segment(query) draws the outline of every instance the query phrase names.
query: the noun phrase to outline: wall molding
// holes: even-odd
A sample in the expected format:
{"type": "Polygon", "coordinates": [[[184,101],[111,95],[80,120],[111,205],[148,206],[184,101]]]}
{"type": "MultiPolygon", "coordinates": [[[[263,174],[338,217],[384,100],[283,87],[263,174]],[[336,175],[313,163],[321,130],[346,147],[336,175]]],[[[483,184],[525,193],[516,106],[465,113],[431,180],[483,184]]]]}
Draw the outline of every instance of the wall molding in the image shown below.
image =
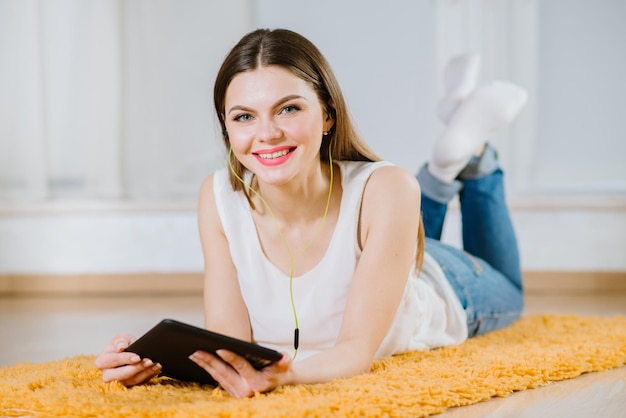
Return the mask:
{"type": "MultiPolygon", "coordinates": [[[[68,275],[28,274],[0,274],[0,297],[13,296],[65,296],[69,295],[80,296],[98,296],[109,295],[114,296],[131,295],[170,295],[201,294],[203,285],[202,273],[141,273],[137,274],[90,274],[68,275]]],[[[528,271],[523,274],[527,293],[577,292],[626,292],[626,271],[607,272],[595,271],[579,272],[556,271],[528,271]]]]}

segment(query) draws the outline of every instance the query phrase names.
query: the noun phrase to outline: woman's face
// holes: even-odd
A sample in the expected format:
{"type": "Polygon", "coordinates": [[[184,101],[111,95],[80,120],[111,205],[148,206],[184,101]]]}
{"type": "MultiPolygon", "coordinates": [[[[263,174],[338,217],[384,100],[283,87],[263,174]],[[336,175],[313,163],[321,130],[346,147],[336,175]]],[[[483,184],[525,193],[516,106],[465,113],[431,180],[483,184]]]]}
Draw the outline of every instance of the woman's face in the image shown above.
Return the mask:
{"type": "Polygon", "coordinates": [[[299,174],[306,176],[312,170],[319,167],[319,153],[323,132],[328,131],[334,122],[327,117],[314,90],[303,80],[295,76],[289,71],[277,66],[269,66],[238,74],[233,78],[226,92],[224,118],[232,150],[238,160],[258,177],[259,181],[277,185],[285,184],[299,174]]]}

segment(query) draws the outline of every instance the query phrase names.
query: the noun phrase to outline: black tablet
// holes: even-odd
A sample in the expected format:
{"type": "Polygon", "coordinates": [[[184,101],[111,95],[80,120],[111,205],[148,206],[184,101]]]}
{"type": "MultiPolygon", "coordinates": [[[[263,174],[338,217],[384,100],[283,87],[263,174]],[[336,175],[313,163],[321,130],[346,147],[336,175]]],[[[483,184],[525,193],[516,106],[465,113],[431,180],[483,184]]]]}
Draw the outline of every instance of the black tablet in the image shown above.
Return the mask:
{"type": "Polygon", "coordinates": [[[212,353],[220,349],[227,349],[247,359],[255,369],[260,369],[274,363],[282,357],[281,353],[255,344],[216,333],[171,319],[164,319],[154,327],[129,346],[125,351],[136,353],[142,358],[147,358],[162,365],[162,375],[183,381],[195,382],[216,385],[217,383],[207,372],[192,361],[188,357],[197,350],[201,350],[212,353]]]}

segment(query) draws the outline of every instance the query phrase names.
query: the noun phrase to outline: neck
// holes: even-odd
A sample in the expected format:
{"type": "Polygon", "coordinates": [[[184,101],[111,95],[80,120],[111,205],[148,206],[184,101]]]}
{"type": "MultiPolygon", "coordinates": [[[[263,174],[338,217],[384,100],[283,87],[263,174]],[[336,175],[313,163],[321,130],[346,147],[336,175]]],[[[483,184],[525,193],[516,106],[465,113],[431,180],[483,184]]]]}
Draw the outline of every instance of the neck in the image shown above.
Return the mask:
{"type": "MultiPolygon", "coordinates": [[[[330,168],[328,163],[321,163],[316,169],[291,181],[287,184],[277,186],[259,182],[254,180],[253,185],[275,216],[280,224],[288,224],[318,220],[325,210],[331,189],[330,184],[330,168]]],[[[252,198],[257,212],[262,215],[270,215],[265,205],[257,195],[252,198]]]]}

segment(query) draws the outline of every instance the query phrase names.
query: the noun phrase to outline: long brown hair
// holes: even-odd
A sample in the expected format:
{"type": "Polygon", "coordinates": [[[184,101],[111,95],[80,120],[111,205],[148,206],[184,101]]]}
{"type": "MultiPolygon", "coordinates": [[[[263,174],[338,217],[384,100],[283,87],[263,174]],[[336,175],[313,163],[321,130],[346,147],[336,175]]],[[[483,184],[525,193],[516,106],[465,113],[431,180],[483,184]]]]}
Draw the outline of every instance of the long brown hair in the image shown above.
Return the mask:
{"type": "MultiPolygon", "coordinates": [[[[228,152],[230,145],[225,123],[225,100],[227,88],[235,76],[240,73],[254,70],[260,67],[277,66],[287,70],[310,85],[315,92],[326,113],[336,121],[328,135],[324,136],[320,150],[321,161],[329,162],[329,151],[333,159],[355,161],[380,161],[381,159],[360,137],[351,118],[340,86],[329,64],[316,46],[303,36],[287,29],[259,29],[245,35],[233,48],[226,57],[217,75],[214,87],[214,105],[221,126],[223,142],[228,152]]],[[[229,171],[230,184],[234,190],[246,191],[237,177],[244,178],[246,169],[235,157],[230,160],[234,173],[229,171]]],[[[420,270],[423,262],[424,240],[423,224],[420,218],[416,267],[420,270]]]]}

